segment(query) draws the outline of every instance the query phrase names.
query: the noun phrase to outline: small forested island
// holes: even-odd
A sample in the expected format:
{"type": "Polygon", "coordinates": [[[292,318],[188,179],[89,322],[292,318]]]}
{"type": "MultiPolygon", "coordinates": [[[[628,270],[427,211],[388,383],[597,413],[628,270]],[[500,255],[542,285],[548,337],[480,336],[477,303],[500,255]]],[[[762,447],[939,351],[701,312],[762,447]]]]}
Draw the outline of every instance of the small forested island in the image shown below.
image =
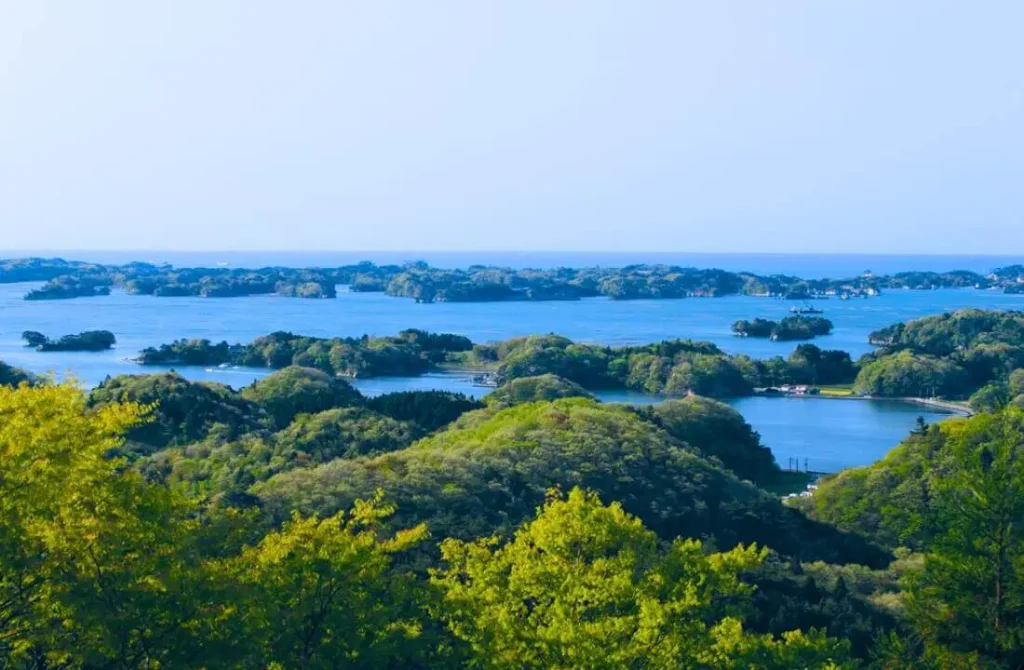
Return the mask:
{"type": "Polygon", "coordinates": [[[833,328],[832,322],[826,318],[815,316],[794,315],[785,317],[779,322],[755,317],[752,321],[740,320],[734,323],[732,327],[733,332],[740,336],[760,338],[768,338],[775,341],[809,340],[817,336],[830,334],[833,328]]]}
{"type": "Polygon", "coordinates": [[[24,331],[21,335],[27,346],[33,347],[40,351],[100,351],[110,349],[116,344],[116,337],[110,331],[102,330],[87,331],[74,335],[66,335],[54,340],[36,331],[24,331]]]}
{"type": "Polygon", "coordinates": [[[316,368],[334,375],[351,377],[398,376],[419,375],[448,360],[452,355],[473,350],[473,344],[467,337],[445,334],[439,335],[409,328],[395,337],[325,338],[306,337],[284,332],[277,332],[261,337],[246,345],[230,345],[226,342],[214,344],[204,339],[182,340],[141,351],[135,361],[142,365],[217,365],[226,364],[274,369],[294,365],[316,368]]]}
{"type": "Polygon", "coordinates": [[[113,285],[132,295],[170,296],[233,297],[271,294],[304,298],[334,298],[339,284],[354,292],[383,292],[390,296],[410,298],[422,303],[573,300],[601,296],[617,300],[668,299],[738,295],[766,296],[798,300],[834,297],[843,298],[876,296],[889,289],[980,288],[1019,292],[1024,284],[1022,266],[1003,267],[985,275],[969,271],[897,273],[893,275],[875,275],[870,272],[846,279],[807,279],[786,275],[763,276],[753,273],[664,265],[632,265],[619,268],[590,267],[584,268],[520,269],[476,265],[463,269],[434,268],[421,261],[397,265],[378,265],[368,262],[336,267],[312,268],[183,268],[139,262],[122,265],[105,265],[55,259],[31,258],[0,260],[0,283],[45,280],[46,285],[29,293],[30,299],[56,299],[105,294],[113,285]]]}

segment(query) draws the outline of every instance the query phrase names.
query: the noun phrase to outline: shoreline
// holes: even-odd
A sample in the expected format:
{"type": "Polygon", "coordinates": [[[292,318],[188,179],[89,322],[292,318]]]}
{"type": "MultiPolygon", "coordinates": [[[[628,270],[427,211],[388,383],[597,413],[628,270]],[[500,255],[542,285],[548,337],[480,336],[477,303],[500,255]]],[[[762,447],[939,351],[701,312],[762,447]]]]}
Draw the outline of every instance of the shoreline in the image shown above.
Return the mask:
{"type": "Polygon", "coordinates": [[[976,413],[968,407],[954,402],[935,399],[923,398],[903,398],[904,401],[924,406],[946,410],[957,415],[967,417],[973,416],[976,413]]]}
{"type": "MultiPolygon", "coordinates": [[[[922,406],[947,412],[954,415],[965,417],[973,416],[975,412],[968,407],[949,401],[919,397],[880,397],[876,396],[817,394],[771,393],[756,391],[745,397],[843,400],[866,401],[893,401],[922,406]]],[[[435,369],[419,375],[382,375],[365,379],[409,379],[427,376],[431,373],[469,379],[476,374],[486,374],[493,373],[493,369],[452,366],[440,366],[435,369]]],[[[166,370],[178,367],[189,368],[201,368],[212,371],[220,366],[188,365],[150,365],[139,363],[135,358],[125,357],[120,361],[137,365],[141,368],[153,368],[166,370]]],[[[645,395],[665,401],[686,396],[655,393],[645,395]]],[[[630,400],[606,401],[600,399],[601,390],[585,389],[597,397],[602,402],[630,404],[630,400]]],[[[258,368],[271,375],[275,370],[271,368],[258,368]]],[[[229,366],[226,370],[242,366],[229,366]]],[[[153,374],[159,373],[155,369],[153,374]]]]}
{"type": "Polygon", "coordinates": [[[895,401],[924,406],[949,412],[960,416],[969,417],[974,415],[974,411],[968,407],[951,401],[919,397],[888,397],[853,395],[838,395],[818,393],[812,394],[778,393],[755,392],[749,397],[814,399],[869,401],[895,401]]]}

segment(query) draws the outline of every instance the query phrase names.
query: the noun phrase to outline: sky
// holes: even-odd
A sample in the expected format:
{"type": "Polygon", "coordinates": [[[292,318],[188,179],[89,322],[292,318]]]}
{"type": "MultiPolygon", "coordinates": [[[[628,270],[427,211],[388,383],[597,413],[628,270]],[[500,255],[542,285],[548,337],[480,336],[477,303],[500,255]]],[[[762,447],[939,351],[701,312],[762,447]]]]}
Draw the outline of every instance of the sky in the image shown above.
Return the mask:
{"type": "Polygon", "coordinates": [[[1024,253],[1024,1],[916,0],[640,1],[508,0],[228,2],[211,0],[67,2],[0,0],[0,249],[347,250],[549,250],[727,252],[1024,253]]]}

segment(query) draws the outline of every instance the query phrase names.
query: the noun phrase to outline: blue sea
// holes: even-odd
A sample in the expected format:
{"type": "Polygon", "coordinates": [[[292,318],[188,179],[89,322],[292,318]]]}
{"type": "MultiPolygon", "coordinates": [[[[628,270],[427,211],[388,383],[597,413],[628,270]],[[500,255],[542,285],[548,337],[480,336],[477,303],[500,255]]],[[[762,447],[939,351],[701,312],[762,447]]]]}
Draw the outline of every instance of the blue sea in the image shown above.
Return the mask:
{"type": "MultiPolygon", "coordinates": [[[[142,349],[186,337],[243,342],[278,329],[316,336],[389,335],[409,327],[468,335],[473,341],[494,341],[525,334],[558,333],[579,341],[613,345],[638,344],[672,338],[690,338],[714,342],[728,352],[761,357],[790,354],[795,344],[732,336],[731,324],[740,318],[782,318],[793,302],[743,296],[709,299],[618,301],[596,298],[575,302],[428,304],[377,294],[341,292],[337,300],[306,300],[268,296],[223,299],[132,297],[116,290],[111,296],[60,301],[23,301],[23,294],[40,283],[0,284],[0,360],[37,372],[71,375],[90,387],[109,375],[149,372],[125,360],[142,349]],[[93,329],[112,330],[119,340],[113,351],[95,353],[37,352],[21,345],[20,332],[33,329],[52,337],[93,329]]],[[[845,277],[869,270],[880,274],[909,270],[987,270],[1024,261],[1022,257],[707,254],[465,253],[421,253],[79,252],[4,252],[4,258],[32,255],[111,263],[145,260],[187,267],[229,263],[236,267],[283,266],[333,266],[363,260],[385,263],[421,259],[438,266],[463,267],[476,263],[521,267],[582,266],[620,266],[632,263],[664,263],[813,277],[845,277]]],[[[735,403],[784,465],[789,457],[807,459],[812,469],[828,471],[873,462],[906,435],[919,415],[937,421],[943,415],[901,403],[750,398],[735,403]]],[[[813,340],[820,347],[847,350],[856,358],[869,351],[868,333],[892,323],[967,307],[1024,310],[1024,296],[969,289],[925,291],[890,291],[877,298],[814,302],[835,325],[834,334],[813,340]]],[[[437,374],[418,378],[359,380],[357,384],[367,394],[414,388],[442,388],[480,394],[465,375],[437,374]]],[[[266,373],[262,370],[189,368],[178,370],[189,377],[241,386],[266,373]]]]}

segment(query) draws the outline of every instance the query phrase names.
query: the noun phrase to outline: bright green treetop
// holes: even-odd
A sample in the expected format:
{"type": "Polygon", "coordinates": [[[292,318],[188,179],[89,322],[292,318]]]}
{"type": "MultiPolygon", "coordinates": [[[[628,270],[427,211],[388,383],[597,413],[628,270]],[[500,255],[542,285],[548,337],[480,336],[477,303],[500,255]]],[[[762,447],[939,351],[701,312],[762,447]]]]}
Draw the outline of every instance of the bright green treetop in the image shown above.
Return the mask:
{"type": "Polygon", "coordinates": [[[225,625],[234,633],[227,636],[251,667],[314,668],[371,668],[416,666],[425,647],[420,644],[424,614],[416,603],[416,586],[410,577],[391,570],[392,554],[409,548],[427,537],[425,525],[397,532],[391,539],[378,538],[377,525],[395,510],[377,499],[358,502],[350,514],[343,512],[325,519],[295,517],[279,531],[269,533],[256,545],[222,564],[226,582],[235,585],[237,596],[223,605],[225,625]]]}
{"type": "Polygon", "coordinates": [[[524,525],[510,542],[500,547],[494,538],[469,543],[450,539],[441,546],[449,568],[436,573],[434,580],[444,593],[443,615],[455,636],[472,648],[471,667],[555,669],[825,667],[846,657],[845,646],[816,633],[787,635],[782,641],[743,633],[740,619],[753,588],[741,581],[740,574],[758,565],[767,553],[755,547],[738,547],[726,553],[708,553],[697,540],[678,540],[663,550],[654,534],[616,504],[605,507],[595,495],[576,488],[565,499],[551,498],[533,521],[524,525]]]}

